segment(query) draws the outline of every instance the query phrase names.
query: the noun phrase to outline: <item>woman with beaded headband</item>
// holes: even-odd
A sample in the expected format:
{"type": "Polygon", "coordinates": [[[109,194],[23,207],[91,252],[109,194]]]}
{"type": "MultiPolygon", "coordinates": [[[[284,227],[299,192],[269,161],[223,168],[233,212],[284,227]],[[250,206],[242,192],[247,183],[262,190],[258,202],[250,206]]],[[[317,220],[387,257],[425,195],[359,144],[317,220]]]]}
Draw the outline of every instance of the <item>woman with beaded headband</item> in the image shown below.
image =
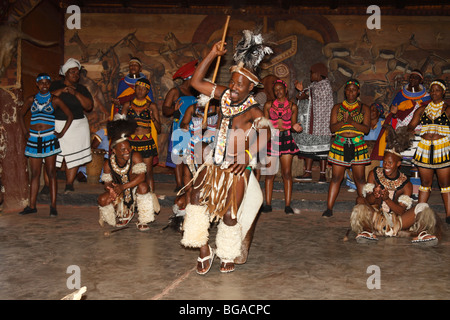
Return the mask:
{"type": "Polygon", "coordinates": [[[415,130],[417,125],[422,125],[420,133],[421,139],[416,150],[412,163],[418,167],[421,184],[419,188],[419,203],[427,203],[430,195],[434,173],[436,173],[446,213],[446,222],[450,224],[450,124],[450,109],[444,99],[446,88],[446,83],[442,80],[434,80],[430,86],[430,93],[431,101],[428,105],[420,107],[415,113],[413,118],[407,127],[411,131],[415,130]]]}
{"type": "MultiPolygon", "coordinates": [[[[299,150],[292,136],[292,131],[298,132],[302,131],[302,126],[297,121],[297,116],[298,112],[297,105],[288,99],[288,91],[287,84],[282,80],[275,80],[273,87],[273,91],[275,96],[275,100],[266,102],[264,106],[264,114],[265,118],[270,119],[274,128],[274,137],[268,144],[268,148],[267,153],[270,159],[270,165],[278,167],[278,158],[281,164],[281,172],[284,184],[285,200],[285,214],[293,214],[294,212],[290,205],[292,193],[292,184],[293,182],[291,169],[293,156],[297,154],[299,150]]],[[[262,211],[267,212],[272,211],[271,202],[272,198],[273,184],[275,175],[266,175],[265,182],[265,199],[266,205],[263,206],[262,211]]]]}
{"type": "Polygon", "coordinates": [[[330,122],[330,131],[336,135],[330,147],[328,159],[332,166],[332,176],[329,186],[327,202],[327,207],[322,216],[327,217],[331,217],[335,201],[339,193],[341,183],[344,177],[346,169],[351,168],[359,196],[362,196],[362,189],[365,183],[365,165],[370,163],[367,145],[364,140],[364,135],[370,131],[370,108],[358,100],[360,89],[360,84],[356,79],[351,79],[346,82],[344,91],[345,99],[342,103],[337,104],[332,108],[330,122]]]}
{"type": "Polygon", "coordinates": [[[395,130],[389,125],[387,129],[386,146],[384,153],[382,167],[376,167],[369,174],[367,182],[364,186],[362,196],[358,196],[350,217],[351,227],[356,234],[356,242],[361,243],[373,243],[378,241],[377,236],[383,236],[394,237],[403,235],[413,236],[412,243],[429,246],[436,245],[441,234],[441,224],[434,211],[425,203],[413,204],[412,193],[413,186],[406,175],[400,171],[402,159],[401,153],[410,147],[412,140],[412,135],[408,133],[406,125],[395,130]]]}
{"type": "Polygon", "coordinates": [[[148,222],[149,223],[155,220],[155,211],[159,213],[159,205],[156,196],[152,193],[146,180],[146,166],[140,153],[132,150],[129,139],[131,135],[135,133],[136,127],[136,122],[131,120],[120,119],[113,121],[108,121],[107,126],[108,135],[110,138],[110,145],[112,152],[111,156],[104,164],[101,178],[105,186],[105,192],[98,197],[99,213],[99,222],[102,227],[105,222],[114,227],[122,227],[127,225],[133,218],[136,211],[138,214],[138,219],[137,228],[141,231],[145,231],[149,230],[148,222]]]}
{"type": "Polygon", "coordinates": [[[158,109],[155,103],[151,101],[147,98],[148,91],[150,90],[150,82],[144,78],[135,82],[135,95],[134,99],[124,104],[121,113],[124,116],[128,119],[132,119],[136,120],[137,126],[135,133],[130,136],[130,142],[133,150],[139,152],[147,166],[146,179],[153,193],[155,189],[153,177],[153,160],[158,154],[157,147],[155,139],[152,135],[152,124],[154,125],[158,134],[161,132],[161,123],[158,109]]]}
{"type": "Polygon", "coordinates": [[[29,158],[31,170],[30,197],[30,203],[20,214],[27,214],[37,212],[36,205],[37,194],[38,194],[42,163],[44,160],[45,169],[49,182],[50,195],[51,199],[50,212],[50,216],[57,216],[56,203],[57,188],[56,167],[56,155],[61,152],[59,138],[63,137],[73,121],[73,114],[62,100],[58,97],[52,95],[49,91],[51,80],[50,76],[45,73],[40,73],[35,80],[39,91],[36,95],[28,97],[21,109],[21,115],[19,118],[19,122],[25,137],[27,138],[27,144],[25,150],[25,155],[29,158]],[[67,119],[64,126],[60,132],[55,132],[55,117],[54,113],[58,108],[66,115],[67,119]],[[29,110],[31,113],[29,132],[25,126],[24,117],[29,110]]]}

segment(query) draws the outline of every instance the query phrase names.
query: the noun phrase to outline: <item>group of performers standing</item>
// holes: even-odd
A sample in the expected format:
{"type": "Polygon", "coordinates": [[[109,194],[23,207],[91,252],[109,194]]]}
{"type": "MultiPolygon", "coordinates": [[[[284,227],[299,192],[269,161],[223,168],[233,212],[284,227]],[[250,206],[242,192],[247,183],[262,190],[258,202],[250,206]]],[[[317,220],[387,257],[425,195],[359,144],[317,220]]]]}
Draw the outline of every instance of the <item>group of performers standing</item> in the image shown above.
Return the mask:
{"type": "MultiPolygon", "coordinates": [[[[351,168],[358,193],[356,204],[351,214],[351,226],[358,242],[376,242],[377,235],[396,236],[407,230],[413,237],[413,243],[435,245],[439,237],[439,219],[428,204],[434,172],[436,172],[447,215],[446,221],[450,224],[450,110],[444,100],[445,82],[437,80],[431,83],[428,102],[424,97],[420,72],[414,72],[411,77],[418,77],[418,84],[411,84],[415,99],[406,99],[397,103],[387,118],[377,143],[376,154],[382,155],[383,165],[372,170],[366,180],[365,167],[372,160],[364,137],[371,129],[370,107],[358,100],[361,84],[353,78],[345,83],[345,101],[333,105],[331,88],[324,65],[318,64],[311,67],[311,86],[305,89],[301,83],[296,83],[299,101],[308,98],[314,111],[305,120],[299,116],[300,105],[289,101],[288,85],[280,79],[273,83],[274,100],[260,107],[252,93],[262,84],[257,72],[259,62],[273,51],[264,44],[261,36],[245,29],[243,37],[236,47],[229,85],[223,86],[204,79],[213,61],[227,52],[224,41],[217,42],[201,62],[194,61],[179,70],[177,75],[184,83],[168,92],[162,114],[175,117],[176,128],[188,133],[189,139],[182,145],[171,139],[170,157],[179,156],[185,161],[176,170],[177,192],[176,213],[183,212],[182,236],[181,243],[187,247],[198,248],[197,273],[205,275],[210,269],[216,255],[221,259],[220,271],[226,273],[234,270],[236,264],[245,263],[255,227],[255,219],[259,211],[270,212],[274,174],[266,176],[264,196],[255,173],[259,168],[260,156],[266,148],[271,163],[280,161],[285,191],[285,212],[291,215],[292,180],[291,168],[293,156],[308,154],[305,173],[299,180],[311,178],[312,160],[321,160],[320,181],[324,183],[326,162],[332,165],[332,176],[329,186],[327,208],[322,216],[330,217],[346,170],[351,168]],[[418,205],[413,204],[411,181],[399,170],[403,152],[411,146],[413,133],[420,124],[420,141],[412,161],[418,168],[421,180],[418,205]],[[218,222],[215,249],[209,245],[209,226],[214,221],[218,222]],[[203,99],[188,99],[199,93],[203,99]],[[210,135],[202,136],[207,127],[210,135]]],[[[118,93],[118,106],[107,126],[111,155],[104,163],[102,177],[106,190],[98,198],[101,226],[105,222],[114,227],[126,225],[138,214],[138,230],[146,231],[160,209],[154,190],[152,167],[157,151],[156,134],[162,130],[159,113],[151,95],[150,82],[142,76],[140,60],[133,58],[130,62],[129,84],[125,81],[118,93]]],[[[56,197],[54,159],[59,150],[58,139],[70,128],[73,117],[67,106],[57,97],[49,93],[50,80],[47,74],[37,77],[39,93],[25,102],[22,115],[31,109],[32,119],[26,154],[31,160],[33,175],[29,206],[22,213],[34,212],[42,157],[46,159],[46,169],[51,179],[52,208],[56,197]],[[58,107],[68,117],[60,131],[55,130],[52,114],[58,107]]]]}

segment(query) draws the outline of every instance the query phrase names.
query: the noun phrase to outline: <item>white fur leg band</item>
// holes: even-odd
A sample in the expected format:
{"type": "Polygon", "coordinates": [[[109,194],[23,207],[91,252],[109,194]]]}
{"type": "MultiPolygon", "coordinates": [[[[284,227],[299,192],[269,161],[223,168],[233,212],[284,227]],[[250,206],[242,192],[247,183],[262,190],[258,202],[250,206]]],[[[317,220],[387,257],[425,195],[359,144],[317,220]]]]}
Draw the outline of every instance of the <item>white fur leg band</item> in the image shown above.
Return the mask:
{"type": "Polygon", "coordinates": [[[134,165],[133,165],[132,169],[132,173],[134,174],[138,174],[145,173],[147,172],[147,168],[145,163],[143,162],[139,163],[138,163],[134,165]]]}
{"type": "Polygon", "coordinates": [[[138,218],[139,224],[146,224],[154,221],[155,220],[153,200],[152,194],[149,192],[145,194],[136,194],[136,202],[138,209],[138,218]]]}
{"type": "Polygon", "coordinates": [[[218,226],[216,238],[216,243],[217,251],[216,249],[217,256],[223,260],[233,260],[241,255],[241,248],[242,242],[241,231],[241,227],[239,223],[233,226],[228,226],[221,220],[218,226]]]}
{"type": "Polygon", "coordinates": [[[406,195],[401,195],[398,200],[398,202],[405,205],[407,210],[411,208],[413,203],[413,199],[410,197],[406,195]]]}
{"type": "Polygon", "coordinates": [[[183,229],[183,237],[181,241],[181,244],[186,247],[198,248],[208,244],[209,232],[208,230],[210,225],[209,215],[207,212],[207,207],[205,206],[196,205],[188,204],[186,207],[186,212],[184,220],[183,229]]]}
{"type": "Polygon", "coordinates": [[[372,220],[372,213],[369,207],[365,205],[361,204],[358,204],[354,206],[354,207],[351,214],[350,221],[352,231],[353,231],[358,234],[365,230],[365,229],[370,228],[371,230],[372,220]]]}
{"type": "Polygon", "coordinates": [[[105,222],[112,226],[116,226],[116,216],[114,206],[110,204],[106,206],[99,206],[99,223],[102,227],[103,226],[103,222],[105,222]]]}
{"type": "Polygon", "coordinates": [[[366,183],[363,188],[362,193],[363,197],[365,198],[368,193],[373,193],[373,191],[375,187],[375,185],[371,183],[366,183]]]}
{"type": "Polygon", "coordinates": [[[437,221],[435,212],[431,209],[427,203],[418,203],[415,208],[415,213],[416,217],[414,225],[410,227],[410,231],[419,233],[422,231],[426,231],[430,234],[435,234],[436,230],[437,221]]]}
{"type": "Polygon", "coordinates": [[[112,175],[109,173],[102,173],[101,178],[102,181],[106,183],[112,182],[112,175]]]}

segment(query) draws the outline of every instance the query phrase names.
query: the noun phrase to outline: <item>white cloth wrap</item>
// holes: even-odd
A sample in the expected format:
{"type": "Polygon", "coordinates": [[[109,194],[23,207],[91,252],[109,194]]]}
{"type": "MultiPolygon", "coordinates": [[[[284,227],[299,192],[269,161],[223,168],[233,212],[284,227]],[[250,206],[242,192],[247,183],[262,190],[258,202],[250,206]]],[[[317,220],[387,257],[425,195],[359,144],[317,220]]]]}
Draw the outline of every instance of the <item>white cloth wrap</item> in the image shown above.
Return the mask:
{"type": "MultiPolygon", "coordinates": [[[[60,168],[64,160],[68,169],[76,167],[92,161],[90,132],[88,120],[85,118],[73,120],[67,131],[62,138],[59,138],[61,153],[57,154],[56,161],[56,167],[60,168]]],[[[65,120],[55,120],[55,132],[61,132],[66,122],[65,120]]]]}

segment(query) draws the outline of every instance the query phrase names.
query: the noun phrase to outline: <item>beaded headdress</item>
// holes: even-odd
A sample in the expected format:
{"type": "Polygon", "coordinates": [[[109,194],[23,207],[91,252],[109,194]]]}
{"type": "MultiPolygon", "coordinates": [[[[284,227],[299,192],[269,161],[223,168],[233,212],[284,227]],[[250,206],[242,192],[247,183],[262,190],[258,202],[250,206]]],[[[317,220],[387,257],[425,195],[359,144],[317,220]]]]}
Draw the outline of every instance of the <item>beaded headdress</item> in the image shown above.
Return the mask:
{"type": "Polygon", "coordinates": [[[401,158],[402,158],[401,153],[408,149],[412,145],[413,133],[407,131],[407,126],[402,126],[395,129],[391,126],[387,126],[386,147],[385,152],[389,152],[394,154],[401,158]]]}
{"type": "Polygon", "coordinates": [[[127,140],[129,136],[135,132],[137,126],[136,122],[132,120],[122,119],[116,119],[118,120],[108,121],[107,124],[107,132],[110,139],[110,144],[111,148],[115,147],[117,144],[127,140]]]}
{"type": "Polygon", "coordinates": [[[262,34],[256,34],[249,30],[244,30],[241,40],[237,43],[233,57],[236,64],[230,68],[231,73],[237,72],[241,74],[257,86],[261,85],[260,80],[258,75],[259,71],[259,65],[265,56],[273,53],[272,49],[264,44],[264,40],[262,34]]]}

